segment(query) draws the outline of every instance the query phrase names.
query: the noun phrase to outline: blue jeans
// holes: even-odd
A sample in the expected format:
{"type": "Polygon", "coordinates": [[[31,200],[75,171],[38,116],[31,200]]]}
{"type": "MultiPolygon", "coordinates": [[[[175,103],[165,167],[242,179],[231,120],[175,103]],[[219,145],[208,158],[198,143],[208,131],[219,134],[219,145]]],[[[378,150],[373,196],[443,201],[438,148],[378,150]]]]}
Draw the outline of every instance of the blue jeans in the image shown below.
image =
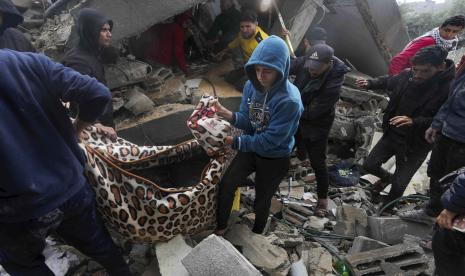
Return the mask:
{"type": "Polygon", "coordinates": [[[102,222],[96,210],[94,194],[88,184],[61,206],[38,218],[18,223],[0,223],[0,263],[11,276],[42,275],[55,275],[46,265],[42,252],[45,246],[45,239],[53,230],[68,243],[103,266],[110,275],[130,275],[129,268],[102,222]]]}

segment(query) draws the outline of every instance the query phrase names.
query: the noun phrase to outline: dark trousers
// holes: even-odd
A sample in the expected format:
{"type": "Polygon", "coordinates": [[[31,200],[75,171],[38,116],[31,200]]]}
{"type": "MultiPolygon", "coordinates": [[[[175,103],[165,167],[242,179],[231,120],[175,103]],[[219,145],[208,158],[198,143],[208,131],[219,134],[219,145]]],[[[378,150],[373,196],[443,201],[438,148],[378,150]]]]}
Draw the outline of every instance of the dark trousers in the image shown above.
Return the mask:
{"type": "Polygon", "coordinates": [[[432,249],[433,250],[437,275],[441,276],[464,275],[465,273],[465,234],[458,231],[440,228],[437,225],[433,237],[432,249]]]}
{"type": "Polygon", "coordinates": [[[289,157],[286,157],[274,159],[264,158],[252,153],[238,152],[235,158],[224,175],[219,187],[218,207],[217,216],[217,229],[225,229],[229,218],[236,189],[247,181],[244,180],[252,173],[255,172],[255,192],[256,194],[254,203],[255,219],[254,227],[252,231],[259,234],[263,232],[267,222],[272,198],[278,188],[281,181],[287,174],[289,167],[289,157]]]}
{"type": "Polygon", "coordinates": [[[29,275],[34,276],[54,275],[45,263],[45,259],[42,253],[45,246],[45,238],[53,231],[63,238],[66,242],[102,265],[110,275],[130,275],[128,267],[96,212],[94,194],[88,185],[59,207],[39,218],[17,223],[0,223],[0,263],[11,276],[19,275],[24,276],[29,275]]]}
{"type": "Polygon", "coordinates": [[[326,162],[326,158],[328,141],[328,136],[324,136],[318,139],[312,139],[304,137],[302,145],[304,145],[312,167],[315,173],[317,184],[317,194],[319,199],[326,199],[327,197],[329,186],[329,182],[328,171],[326,162]]]}
{"type": "Polygon", "coordinates": [[[307,150],[303,139],[302,134],[300,127],[299,127],[294,137],[295,139],[295,145],[297,158],[301,161],[303,161],[308,158],[307,150]]]}
{"type": "Polygon", "coordinates": [[[430,178],[430,201],[425,209],[428,215],[436,217],[443,210],[441,202],[442,190],[439,183],[440,179],[453,171],[465,166],[465,144],[456,141],[445,136],[438,136],[435,144],[433,148],[428,168],[428,175],[430,178]]]}
{"type": "Polygon", "coordinates": [[[392,185],[391,190],[385,202],[388,203],[397,198],[402,196],[411,179],[422,164],[427,156],[429,150],[416,150],[416,151],[407,149],[389,134],[384,134],[380,141],[376,145],[370,153],[363,165],[364,171],[379,177],[385,182],[390,181],[392,185]],[[394,155],[396,159],[396,170],[392,176],[380,166],[389,160],[394,155]]]}

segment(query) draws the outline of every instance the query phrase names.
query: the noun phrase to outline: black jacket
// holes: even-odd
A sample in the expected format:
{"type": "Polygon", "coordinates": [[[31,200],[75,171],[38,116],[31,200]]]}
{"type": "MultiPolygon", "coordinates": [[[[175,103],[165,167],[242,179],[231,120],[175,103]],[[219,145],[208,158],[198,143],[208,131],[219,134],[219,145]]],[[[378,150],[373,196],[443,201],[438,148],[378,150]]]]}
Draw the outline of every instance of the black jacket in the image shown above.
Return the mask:
{"type": "Polygon", "coordinates": [[[322,77],[318,86],[309,91],[305,91],[305,86],[312,79],[307,69],[304,69],[305,57],[300,57],[291,61],[291,65],[290,74],[296,76],[294,83],[299,89],[304,107],[304,111],[300,121],[300,128],[304,137],[320,137],[323,135],[328,135],[333,123],[335,115],[335,105],[340,97],[341,88],[343,84],[345,74],[351,70],[341,61],[335,57],[333,59],[333,64],[322,77]]]}
{"type": "MultiPolygon", "coordinates": [[[[84,8],[80,11],[77,24],[77,30],[79,38],[78,45],[66,52],[62,61],[63,65],[71,68],[81,73],[95,78],[101,83],[106,84],[104,66],[101,60],[101,48],[99,45],[100,30],[105,23],[108,23],[112,29],[113,24],[111,20],[107,19],[104,15],[93,9],[84,8]]],[[[99,119],[98,121],[107,126],[114,126],[113,119],[113,112],[111,104],[99,119]]],[[[71,108],[73,115],[76,115],[78,109],[75,104],[72,103],[71,108]]],[[[79,109],[86,108],[79,105],[79,109]]]]}
{"type": "Polygon", "coordinates": [[[23,17],[11,2],[10,0],[0,0],[0,11],[3,15],[3,22],[0,26],[0,49],[10,49],[23,52],[35,52],[34,48],[30,42],[24,35],[24,34],[15,28],[23,22],[23,17]]]}
{"type": "Polygon", "coordinates": [[[412,118],[414,124],[410,127],[405,127],[405,136],[403,144],[412,151],[416,149],[429,151],[431,146],[424,138],[425,131],[430,127],[434,117],[444,102],[447,100],[452,82],[455,76],[455,66],[452,60],[446,60],[447,67],[446,70],[438,74],[423,84],[417,85],[412,80],[412,73],[411,69],[406,69],[396,76],[386,76],[377,78],[369,81],[369,89],[384,89],[388,90],[390,100],[385,112],[383,119],[383,130],[385,134],[395,129],[389,125],[389,121],[392,117],[402,115],[412,118]],[[406,95],[409,95],[415,99],[406,101],[406,95]],[[398,114],[401,107],[405,114],[398,114]]]}

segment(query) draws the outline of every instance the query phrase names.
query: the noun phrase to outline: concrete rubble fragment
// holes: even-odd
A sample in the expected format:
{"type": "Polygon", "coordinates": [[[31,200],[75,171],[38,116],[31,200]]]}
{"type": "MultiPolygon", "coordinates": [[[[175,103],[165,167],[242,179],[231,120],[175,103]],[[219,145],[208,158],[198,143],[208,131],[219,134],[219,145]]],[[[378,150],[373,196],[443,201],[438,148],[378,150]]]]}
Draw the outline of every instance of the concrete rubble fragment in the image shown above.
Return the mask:
{"type": "Polygon", "coordinates": [[[316,276],[332,274],[332,257],[330,253],[318,243],[312,242],[304,242],[304,244],[297,249],[302,261],[305,263],[308,273],[308,275],[312,276],[316,276]]]}
{"type": "Polygon", "coordinates": [[[277,245],[284,248],[294,248],[299,245],[301,245],[304,241],[304,237],[300,234],[296,228],[293,228],[292,231],[273,231],[270,235],[266,237],[272,244],[277,245]]]}
{"type": "Polygon", "coordinates": [[[163,82],[158,88],[158,91],[152,91],[151,95],[151,99],[161,105],[165,104],[174,103],[182,103],[187,101],[186,87],[183,78],[179,76],[175,77],[163,82]]]}
{"type": "Polygon", "coordinates": [[[386,247],[390,246],[389,245],[385,243],[363,236],[359,236],[354,239],[352,246],[348,252],[348,254],[354,254],[371,250],[386,247]]]}
{"type": "MultiPolygon", "coordinates": [[[[191,276],[215,276],[217,275],[232,276],[242,275],[247,276],[258,276],[262,274],[230,243],[225,239],[212,234],[200,243],[186,256],[182,259],[182,263],[191,276]]],[[[171,274],[175,276],[180,274],[171,274]]]]}
{"type": "Polygon", "coordinates": [[[329,219],[327,218],[322,218],[314,216],[310,216],[308,221],[302,226],[307,229],[312,228],[318,230],[322,230],[326,227],[325,226],[329,221],[329,219]]]}
{"type": "Polygon", "coordinates": [[[403,220],[396,216],[388,217],[383,217],[370,216],[368,219],[368,224],[369,228],[368,237],[372,238],[379,241],[390,244],[396,244],[402,242],[403,234],[408,234],[416,236],[425,237],[431,235],[432,231],[432,227],[421,223],[411,222],[403,220]]]}
{"type": "Polygon", "coordinates": [[[307,276],[309,275],[307,270],[305,264],[301,258],[299,261],[292,263],[289,276],[307,276]]]}
{"type": "Polygon", "coordinates": [[[181,263],[184,258],[191,253],[193,249],[187,245],[184,239],[181,235],[179,235],[167,242],[161,242],[156,244],[156,253],[159,266],[160,272],[162,276],[168,276],[172,275],[187,276],[190,274],[186,269],[181,263]]]}
{"type": "Polygon", "coordinates": [[[366,211],[363,209],[347,205],[344,205],[337,208],[337,223],[334,230],[335,233],[341,235],[353,237],[361,235],[366,235],[367,231],[367,225],[368,227],[367,219],[368,217],[366,211]]]}
{"type": "Polygon", "coordinates": [[[128,100],[127,101],[124,105],[125,108],[129,110],[135,115],[139,115],[143,113],[151,111],[154,106],[154,104],[152,100],[144,94],[144,91],[140,88],[136,86],[135,87],[125,93],[124,97],[128,100]]]}
{"type": "Polygon", "coordinates": [[[423,249],[417,245],[407,244],[399,244],[392,246],[373,250],[349,255],[345,256],[345,259],[356,276],[371,275],[404,275],[408,271],[409,275],[417,275],[428,269],[427,258],[425,258],[423,249]]]}
{"type": "Polygon", "coordinates": [[[287,252],[284,249],[270,243],[264,236],[253,233],[246,225],[240,224],[236,224],[226,234],[225,238],[234,245],[242,247],[242,253],[253,265],[262,269],[268,273],[278,275],[289,270],[290,264],[287,252]]]}

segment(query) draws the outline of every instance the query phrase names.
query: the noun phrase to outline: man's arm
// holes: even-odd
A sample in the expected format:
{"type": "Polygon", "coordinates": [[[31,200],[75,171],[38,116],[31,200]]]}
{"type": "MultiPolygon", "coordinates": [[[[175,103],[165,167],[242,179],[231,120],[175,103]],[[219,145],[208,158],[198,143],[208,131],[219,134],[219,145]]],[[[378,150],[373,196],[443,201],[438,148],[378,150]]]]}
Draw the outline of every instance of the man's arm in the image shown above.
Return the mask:
{"type": "Polygon", "coordinates": [[[465,174],[460,174],[454,181],[450,187],[443,195],[441,199],[444,209],[442,213],[438,216],[437,221],[441,227],[451,229],[453,221],[456,215],[461,215],[465,214],[465,174]]]}
{"type": "Polygon", "coordinates": [[[408,44],[399,54],[392,58],[391,62],[389,66],[389,75],[394,76],[399,74],[405,69],[410,67],[411,58],[421,49],[425,47],[435,45],[435,40],[431,37],[423,37],[425,38],[420,38],[413,41],[408,44]]]}
{"type": "Polygon", "coordinates": [[[303,57],[294,58],[296,59],[291,59],[290,70],[289,75],[296,75],[298,72],[299,68],[300,68],[304,67],[302,66],[305,61],[305,56],[301,56],[303,57]]]}
{"type": "Polygon", "coordinates": [[[37,56],[41,59],[40,61],[43,65],[44,70],[43,74],[43,78],[49,91],[51,91],[64,102],[68,102],[73,101],[80,105],[86,106],[87,107],[79,112],[79,120],[89,123],[94,122],[104,111],[111,102],[111,94],[107,87],[106,87],[95,79],[85,75],[83,75],[72,69],[55,62],[44,56],[37,56]]]}

